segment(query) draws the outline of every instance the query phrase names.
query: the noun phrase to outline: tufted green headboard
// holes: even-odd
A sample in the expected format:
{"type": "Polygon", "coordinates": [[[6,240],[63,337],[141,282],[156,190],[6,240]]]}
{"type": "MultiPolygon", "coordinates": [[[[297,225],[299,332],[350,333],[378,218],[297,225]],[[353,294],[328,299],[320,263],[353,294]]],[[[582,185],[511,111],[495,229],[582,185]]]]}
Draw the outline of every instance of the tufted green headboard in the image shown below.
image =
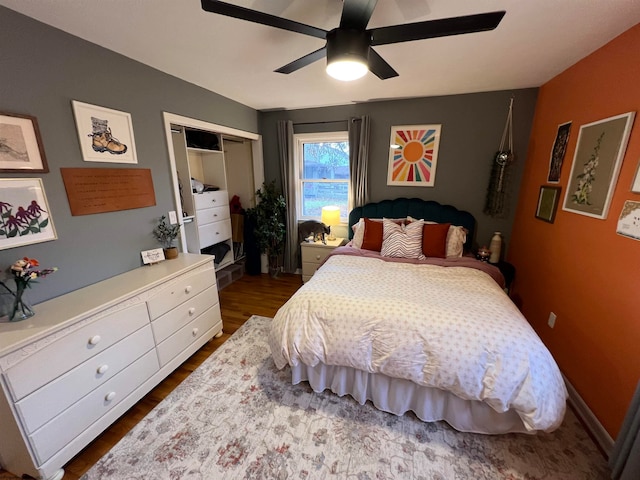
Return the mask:
{"type": "Polygon", "coordinates": [[[403,218],[409,216],[419,219],[441,223],[449,223],[465,227],[469,231],[465,245],[465,250],[470,250],[474,239],[476,220],[470,212],[460,210],[450,205],[443,205],[435,201],[412,198],[398,198],[391,200],[385,200],[374,203],[369,203],[363,206],[354,208],[349,215],[349,240],[353,237],[352,225],[358,222],[360,218],[403,218]]]}

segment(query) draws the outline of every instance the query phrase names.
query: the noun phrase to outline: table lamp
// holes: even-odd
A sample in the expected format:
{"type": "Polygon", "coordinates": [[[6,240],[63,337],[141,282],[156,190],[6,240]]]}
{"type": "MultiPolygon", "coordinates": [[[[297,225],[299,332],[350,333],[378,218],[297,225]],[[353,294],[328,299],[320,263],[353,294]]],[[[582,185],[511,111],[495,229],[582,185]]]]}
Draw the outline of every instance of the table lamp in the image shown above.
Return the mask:
{"type": "Polygon", "coordinates": [[[322,223],[329,227],[329,233],[328,240],[335,240],[336,238],[331,230],[331,226],[338,225],[340,224],[340,208],[336,206],[326,206],[322,207],[321,218],[322,223]]]}

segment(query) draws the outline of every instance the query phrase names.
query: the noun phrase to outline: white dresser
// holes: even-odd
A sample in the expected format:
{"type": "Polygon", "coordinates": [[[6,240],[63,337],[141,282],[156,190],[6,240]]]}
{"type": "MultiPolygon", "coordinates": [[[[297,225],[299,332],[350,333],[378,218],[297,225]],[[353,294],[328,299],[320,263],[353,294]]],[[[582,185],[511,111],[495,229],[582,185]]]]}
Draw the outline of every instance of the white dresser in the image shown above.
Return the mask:
{"type": "Polygon", "coordinates": [[[178,258],[139,268],[37,305],[35,317],[21,322],[0,324],[0,427],[0,466],[18,476],[25,474],[46,479],[62,478],[62,468],[68,461],[206,342],[223,331],[212,256],[182,253],[178,258]]]}

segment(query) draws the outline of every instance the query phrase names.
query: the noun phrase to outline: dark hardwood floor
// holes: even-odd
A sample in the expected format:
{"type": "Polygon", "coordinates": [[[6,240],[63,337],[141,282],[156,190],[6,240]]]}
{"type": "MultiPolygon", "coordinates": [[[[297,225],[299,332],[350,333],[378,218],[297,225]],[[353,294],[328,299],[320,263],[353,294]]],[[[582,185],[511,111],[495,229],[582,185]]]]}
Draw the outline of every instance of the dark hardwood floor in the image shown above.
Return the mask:
{"type": "MultiPolygon", "coordinates": [[[[64,480],[77,480],[104,455],[132,428],[226,340],[247,320],[253,315],[273,317],[278,310],[302,284],[300,275],[283,274],[275,279],[266,274],[251,276],[245,275],[219,292],[221,310],[223,322],[223,335],[208,342],[99,436],[64,467],[65,471],[64,480]]],[[[5,479],[13,478],[0,469],[0,478],[5,479]]]]}

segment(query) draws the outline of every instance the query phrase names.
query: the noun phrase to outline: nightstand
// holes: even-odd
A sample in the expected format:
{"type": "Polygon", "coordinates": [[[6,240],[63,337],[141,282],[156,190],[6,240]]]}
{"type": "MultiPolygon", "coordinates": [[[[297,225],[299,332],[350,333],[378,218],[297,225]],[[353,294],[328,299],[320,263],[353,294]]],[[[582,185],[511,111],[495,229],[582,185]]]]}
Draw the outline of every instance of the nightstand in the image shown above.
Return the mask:
{"type": "Polygon", "coordinates": [[[345,242],[345,238],[337,238],[334,240],[326,240],[326,244],[319,242],[302,242],[301,245],[302,271],[302,276],[303,284],[307,282],[315,272],[320,265],[333,249],[340,246],[345,242]]]}
{"type": "Polygon", "coordinates": [[[515,278],[515,267],[511,263],[501,260],[496,264],[492,264],[499,268],[505,279],[505,289],[506,293],[510,294],[511,287],[513,282],[515,278]]]}

